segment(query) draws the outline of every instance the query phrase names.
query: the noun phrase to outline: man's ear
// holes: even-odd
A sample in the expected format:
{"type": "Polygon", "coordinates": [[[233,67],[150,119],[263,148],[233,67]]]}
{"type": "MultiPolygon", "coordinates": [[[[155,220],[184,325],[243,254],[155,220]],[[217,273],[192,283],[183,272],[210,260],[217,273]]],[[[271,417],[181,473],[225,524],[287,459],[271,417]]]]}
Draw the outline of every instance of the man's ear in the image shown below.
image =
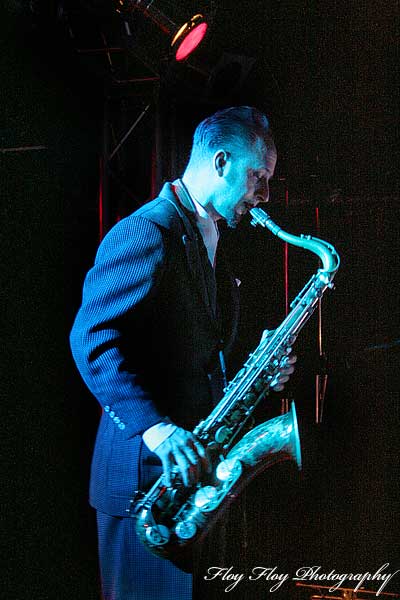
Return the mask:
{"type": "Polygon", "coordinates": [[[217,172],[219,177],[223,177],[226,173],[229,168],[229,153],[223,150],[218,150],[214,155],[214,167],[217,172]]]}

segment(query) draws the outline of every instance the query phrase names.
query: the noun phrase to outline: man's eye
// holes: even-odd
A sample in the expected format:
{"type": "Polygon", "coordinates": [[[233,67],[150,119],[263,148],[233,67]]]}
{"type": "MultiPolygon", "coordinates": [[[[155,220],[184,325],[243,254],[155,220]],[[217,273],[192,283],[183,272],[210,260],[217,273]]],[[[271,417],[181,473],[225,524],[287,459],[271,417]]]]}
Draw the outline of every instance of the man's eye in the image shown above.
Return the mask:
{"type": "Polygon", "coordinates": [[[267,179],[264,174],[263,174],[259,172],[254,172],[254,175],[257,181],[258,182],[263,181],[267,181],[267,179]]]}

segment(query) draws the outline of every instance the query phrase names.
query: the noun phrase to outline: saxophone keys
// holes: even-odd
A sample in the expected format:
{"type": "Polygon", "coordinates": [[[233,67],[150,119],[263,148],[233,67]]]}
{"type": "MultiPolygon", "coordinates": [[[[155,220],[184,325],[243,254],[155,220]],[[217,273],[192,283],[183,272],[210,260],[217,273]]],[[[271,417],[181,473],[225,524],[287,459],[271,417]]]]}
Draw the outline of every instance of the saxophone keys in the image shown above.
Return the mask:
{"type": "Polygon", "coordinates": [[[190,521],[180,521],[175,528],[175,532],[178,538],[185,540],[190,539],[194,537],[197,531],[197,527],[195,523],[190,521]]]}
{"type": "Polygon", "coordinates": [[[170,538],[170,534],[169,530],[165,525],[157,525],[146,527],[146,539],[148,543],[152,546],[161,546],[167,544],[170,538]]]}
{"type": "Polygon", "coordinates": [[[222,426],[216,431],[215,436],[215,440],[218,444],[222,444],[226,441],[229,436],[231,432],[231,430],[226,426],[222,426]]]}
{"type": "Polygon", "coordinates": [[[199,435],[199,433],[201,433],[204,422],[204,420],[202,420],[195,428],[193,432],[194,435],[199,435]]]}
{"type": "Polygon", "coordinates": [[[196,507],[203,512],[213,511],[219,504],[219,496],[217,488],[213,486],[204,486],[197,491],[194,498],[194,503],[196,507]]]}
{"type": "Polygon", "coordinates": [[[289,356],[284,356],[281,360],[279,365],[281,369],[289,365],[289,360],[290,360],[289,356]]]}
{"type": "Polygon", "coordinates": [[[222,461],[217,467],[216,472],[216,476],[220,481],[225,482],[230,481],[233,479],[237,480],[242,472],[242,465],[240,461],[236,458],[232,458],[222,461]]]}
{"type": "MultiPolygon", "coordinates": [[[[248,392],[243,398],[243,400],[244,404],[248,407],[253,405],[257,399],[257,395],[256,394],[252,392],[248,392]]],[[[258,389],[258,382],[256,382],[254,386],[254,388],[258,390],[256,391],[262,391],[258,389]]],[[[264,384],[262,384],[262,389],[264,386],[264,384]]]]}
{"type": "Polygon", "coordinates": [[[233,423],[237,423],[241,418],[242,414],[240,410],[236,410],[230,415],[229,420],[233,423]]]}
{"type": "Polygon", "coordinates": [[[279,384],[279,374],[278,374],[274,376],[276,377],[271,378],[270,382],[269,383],[270,387],[273,387],[279,384]]]}

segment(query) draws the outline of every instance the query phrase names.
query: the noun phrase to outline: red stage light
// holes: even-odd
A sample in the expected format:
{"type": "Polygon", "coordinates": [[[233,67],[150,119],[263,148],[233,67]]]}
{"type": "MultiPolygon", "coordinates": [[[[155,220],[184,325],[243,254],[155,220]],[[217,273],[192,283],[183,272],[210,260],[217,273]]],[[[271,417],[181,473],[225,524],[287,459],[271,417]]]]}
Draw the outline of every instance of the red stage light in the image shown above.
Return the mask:
{"type": "Polygon", "coordinates": [[[171,36],[170,46],[175,54],[175,60],[179,62],[185,60],[199,45],[205,37],[208,27],[205,17],[199,13],[193,16],[180,27],[155,6],[156,2],[150,2],[127,0],[114,0],[115,4],[120,4],[116,8],[118,12],[121,12],[121,8],[125,8],[125,12],[129,13],[136,9],[141,12],[144,16],[152,20],[155,25],[165,34],[171,36]]]}
{"type": "Polygon", "coordinates": [[[186,59],[197,47],[203,39],[206,33],[207,27],[207,23],[203,22],[194,27],[185,37],[179,46],[176,52],[175,57],[177,61],[181,61],[186,59]]]}

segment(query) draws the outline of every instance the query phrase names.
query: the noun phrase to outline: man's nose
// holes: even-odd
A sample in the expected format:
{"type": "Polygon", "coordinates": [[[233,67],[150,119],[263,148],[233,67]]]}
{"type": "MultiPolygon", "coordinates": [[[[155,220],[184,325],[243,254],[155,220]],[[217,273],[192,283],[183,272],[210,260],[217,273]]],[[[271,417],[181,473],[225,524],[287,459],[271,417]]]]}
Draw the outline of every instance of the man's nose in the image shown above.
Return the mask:
{"type": "Polygon", "coordinates": [[[268,183],[266,179],[262,179],[259,183],[256,189],[254,196],[256,202],[256,206],[259,203],[264,202],[268,202],[269,198],[269,188],[268,183]]]}

